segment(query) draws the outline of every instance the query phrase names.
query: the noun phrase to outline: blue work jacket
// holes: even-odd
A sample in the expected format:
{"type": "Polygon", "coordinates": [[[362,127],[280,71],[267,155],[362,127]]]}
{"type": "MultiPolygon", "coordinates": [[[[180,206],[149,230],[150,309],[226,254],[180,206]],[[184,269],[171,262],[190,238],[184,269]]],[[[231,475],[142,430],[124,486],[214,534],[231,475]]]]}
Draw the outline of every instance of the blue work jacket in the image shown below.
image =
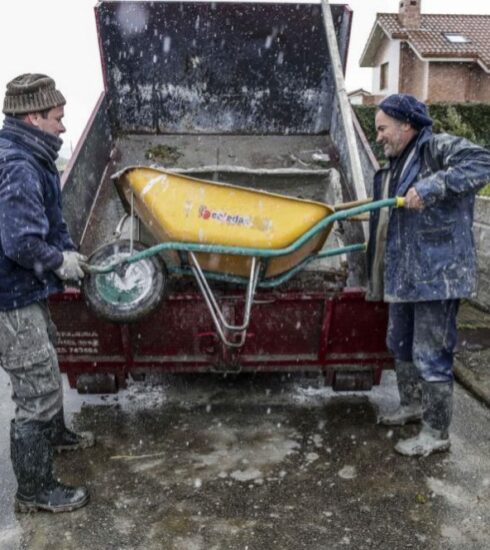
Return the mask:
{"type": "MultiPolygon", "coordinates": [[[[430,128],[425,128],[419,133],[415,146],[415,152],[408,162],[400,178],[395,192],[396,196],[404,196],[413,185],[426,205],[422,211],[404,208],[391,209],[388,225],[384,261],[384,300],[388,302],[413,302],[464,298],[474,294],[476,287],[476,256],[472,229],[475,195],[480,188],[490,181],[490,152],[462,138],[445,134],[433,135],[430,128]]],[[[370,219],[370,240],[368,246],[368,274],[370,275],[374,257],[378,212],[374,212],[370,219]]],[[[390,169],[389,164],[375,174],[373,186],[373,196],[375,200],[381,198],[383,183],[390,169]]]]}
{"type": "Polygon", "coordinates": [[[61,140],[13,117],[6,117],[4,126],[0,133],[0,310],[8,310],[22,307],[47,298],[50,294],[63,290],[63,284],[53,271],[61,265],[63,260],[62,251],[75,249],[62,216],[60,178],[55,163],[61,140]]]}

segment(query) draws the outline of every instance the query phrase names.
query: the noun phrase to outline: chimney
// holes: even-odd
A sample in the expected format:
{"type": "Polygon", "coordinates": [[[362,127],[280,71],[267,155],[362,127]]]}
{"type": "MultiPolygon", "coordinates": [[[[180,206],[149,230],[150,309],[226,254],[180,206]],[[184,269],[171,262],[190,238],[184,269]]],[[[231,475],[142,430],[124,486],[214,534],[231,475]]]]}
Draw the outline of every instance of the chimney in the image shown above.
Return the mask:
{"type": "Polygon", "coordinates": [[[399,13],[398,15],[400,23],[404,28],[413,30],[420,28],[421,20],[421,0],[400,0],[399,9],[399,13]]]}

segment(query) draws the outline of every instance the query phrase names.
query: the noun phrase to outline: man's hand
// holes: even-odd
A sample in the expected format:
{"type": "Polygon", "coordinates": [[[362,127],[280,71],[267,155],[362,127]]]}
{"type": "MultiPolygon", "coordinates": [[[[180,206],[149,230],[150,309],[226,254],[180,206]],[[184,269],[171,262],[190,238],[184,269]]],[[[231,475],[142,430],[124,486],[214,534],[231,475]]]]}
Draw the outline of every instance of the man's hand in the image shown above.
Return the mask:
{"type": "Polygon", "coordinates": [[[411,209],[419,210],[423,210],[424,206],[424,203],[414,187],[411,187],[405,196],[405,207],[411,209]]]}
{"type": "Polygon", "coordinates": [[[57,276],[64,281],[78,281],[84,277],[83,265],[88,261],[87,257],[75,251],[65,251],[63,254],[63,262],[60,267],[55,270],[54,271],[57,276]]]}

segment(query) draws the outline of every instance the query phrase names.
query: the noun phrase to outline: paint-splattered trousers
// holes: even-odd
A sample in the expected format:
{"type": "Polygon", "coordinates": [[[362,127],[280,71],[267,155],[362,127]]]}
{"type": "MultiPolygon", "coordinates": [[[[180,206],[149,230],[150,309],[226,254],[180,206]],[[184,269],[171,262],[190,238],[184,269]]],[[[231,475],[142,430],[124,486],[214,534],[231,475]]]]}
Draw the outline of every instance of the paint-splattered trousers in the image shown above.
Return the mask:
{"type": "Polygon", "coordinates": [[[10,377],[12,389],[12,398],[16,406],[15,419],[17,423],[35,421],[46,422],[52,419],[55,414],[61,410],[63,401],[62,382],[57,356],[54,346],[56,339],[56,328],[50,317],[47,302],[38,302],[22,308],[5,311],[0,311],[0,364],[10,377]]]}
{"type": "Polygon", "coordinates": [[[456,318],[460,300],[445,300],[443,301],[434,301],[407,303],[389,303],[389,321],[387,339],[387,346],[397,360],[413,362],[418,369],[421,379],[430,382],[449,382],[453,380],[453,354],[457,339],[457,331],[456,318]]]}

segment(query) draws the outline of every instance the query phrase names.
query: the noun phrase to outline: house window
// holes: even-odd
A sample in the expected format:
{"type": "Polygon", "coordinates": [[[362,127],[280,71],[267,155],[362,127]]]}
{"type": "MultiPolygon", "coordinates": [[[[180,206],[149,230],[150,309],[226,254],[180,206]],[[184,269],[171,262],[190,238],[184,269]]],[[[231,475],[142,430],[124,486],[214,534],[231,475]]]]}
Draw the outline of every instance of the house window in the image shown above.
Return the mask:
{"type": "Polygon", "coordinates": [[[388,86],[388,69],[389,63],[387,62],[380,65],[380,90],[386,89],[388,86]]]}
{"type": "Polygon", "coordinates": [[[460,33],[444,33],[445,38],[450,42],[453,43],[469,43],[470,39],[460,33]]]}

